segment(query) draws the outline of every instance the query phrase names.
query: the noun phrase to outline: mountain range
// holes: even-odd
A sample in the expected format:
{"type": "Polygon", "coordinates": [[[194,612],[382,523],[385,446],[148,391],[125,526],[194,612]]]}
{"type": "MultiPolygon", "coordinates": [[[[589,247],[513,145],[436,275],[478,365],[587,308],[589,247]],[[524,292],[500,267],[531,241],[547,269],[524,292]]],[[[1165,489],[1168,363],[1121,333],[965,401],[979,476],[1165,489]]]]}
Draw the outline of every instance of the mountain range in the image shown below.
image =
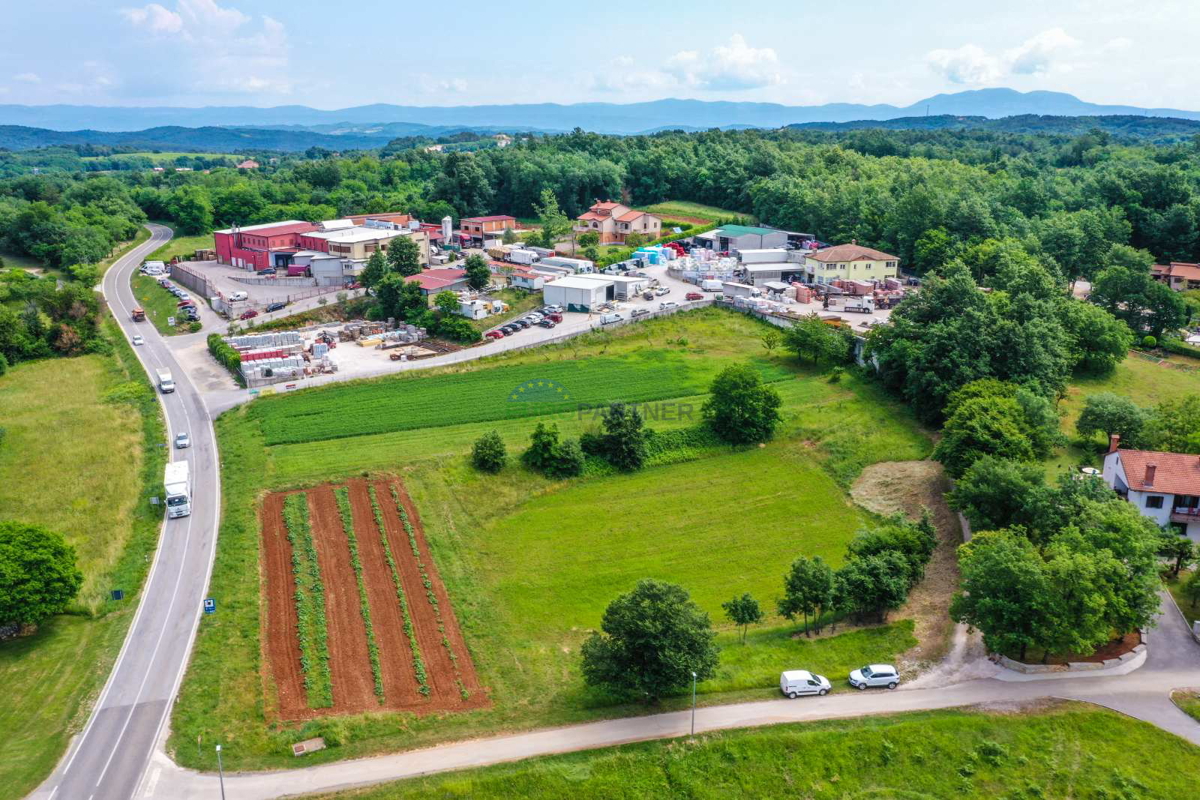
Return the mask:
{"type": "MultiPolygon", "coordinates": [[[[1003,87],[934,95],[907,106],[836,103],[814,106],[790,106],[773,103],[667,99],[638,103],[519,104],[464,106],[408,106],[376,104],[329,110],[294,105],[263,108],[247,106],[173,107],[111,107],[64,105],[0,105],[0,125],[24,126],[59,131],[138,131],[162,127],[248,127],[257,129],[292,128],[335,136],[364,134],[377,138],[390,125],[459,127],[485,127],[498,130],[559,131],[581,128],[601,133],[632,134],[664,129],[698,129],[740,127],[774,128],[801,123],[887,120],[928,115],[942,115],[996,118],[1023,115],[1074,116],[1130,115],[1200,120],[1200,112],[1176,109],[1094,104],[1065,93],[1045,91],[1020,92],[1003,87]]],[[[417,135],[411,130],[390,135],[417,135]]]]}

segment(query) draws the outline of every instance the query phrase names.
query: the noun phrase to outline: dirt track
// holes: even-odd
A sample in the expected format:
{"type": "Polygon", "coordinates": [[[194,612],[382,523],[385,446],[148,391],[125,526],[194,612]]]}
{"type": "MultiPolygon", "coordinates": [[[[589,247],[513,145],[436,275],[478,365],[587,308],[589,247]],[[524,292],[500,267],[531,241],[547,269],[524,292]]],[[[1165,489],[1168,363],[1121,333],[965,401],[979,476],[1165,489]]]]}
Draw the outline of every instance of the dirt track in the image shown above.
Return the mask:
{"type": "Polygon", "coordinates": [[[370,499],[367,480],[348,481],[352,516],[375,638],[379,652],[385,702],[377,701],[355,574],[332,484],[308,489],[312,531],[325,592],[334,704],[332,709],[309,709],[301,671],[290,547],[282,517],[284,492],[269,495],[263,505],[264,637],[264,681],[269,709],[273,704],[279,719],[291,720],[385,709],[420,713],[478,708],[489,702],[479,682],[448,597],[432,559],[416,509],[398,481],[394,482],[410,519],[425,572],[424,579],[391,493],[392,480],[373,482],[389,545],[398,569],[427,674],[430,696],[420,694],[409,643],[403,628],[403,618],[370,499]],[[427,578],[437,605],[430,601],[423,581],[427,578]],[[269,691],[273,682],[277,698],[269,691]]]}

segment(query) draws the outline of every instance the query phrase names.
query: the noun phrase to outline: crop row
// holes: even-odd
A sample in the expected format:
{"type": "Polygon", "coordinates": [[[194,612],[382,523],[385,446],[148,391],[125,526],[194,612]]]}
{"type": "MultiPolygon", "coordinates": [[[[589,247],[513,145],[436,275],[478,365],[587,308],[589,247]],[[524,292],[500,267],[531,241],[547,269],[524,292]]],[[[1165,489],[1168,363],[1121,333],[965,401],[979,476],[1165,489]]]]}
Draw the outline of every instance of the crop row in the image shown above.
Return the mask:
{"type": "MultiPolygon", "coordinates": [[[[677,352],[649,351],[625,356],[495,367],[466,373],[429,376],[417,379],[407,376],[327,388],[291,396],[285,405],[270,397],[253,403],[248,413],[259,420],[267,446],[558,413],[581,404],[598,405],[616,401],[641,402],[703,393],[723,363],[717,359],[690,358],[677,352]]],[[[787,371],[762,361],[758,364],[765,380],[772,381],[788,377],[787,371]]]]}
{"type": "Polygon", "coordinates": [[[356,536],[354,532],[353,520],[348,488],[343,486],[335,489],[335,496],[344,532],[346,536],[352,564],[355,574],[360,603],[360,609],[366,632],[369,655],[374,682],[375,695],[380,703],[384,702],[384,689],[378,645],[373,627],[364,576],[356,536]]]}
{"type": "Polygon", "coordinates": [[[314,708],[324,708],[333,706],[332,684],[328,640],[325,594],[311,529],[307,497],[303,492],[287,496],[284,502],[283,513],[287,536],[291,545],[293,573],[302,671],[309,705],[314,708]]]}
{"type": "Polygon", "coordinates": [[[442,645],[446,650],[455,672],[457,686],[463,700],[468,699],[470,695],[462,681],[457,656],[446,634],[438,600],[421,555],[413,526],[399,495],[398,488],[394,484],[389,487],[409,542],[411,550],[420,572],[427,599],[435,614],[442,645]]]}
{"type": "Polygon", "coordinates": [[[398,567],[391,550],[387,535],[383,516],[377,499],[376,488],[372,485],[368,487],[374,516],[383,545],[385,555],[396,591],[402,614],[404,631],[408,639],[413,655],[413,669],[422,695],[429,696],[430,690],[428,678],[413,624],[409,606],[402,585],[398,567]]]}

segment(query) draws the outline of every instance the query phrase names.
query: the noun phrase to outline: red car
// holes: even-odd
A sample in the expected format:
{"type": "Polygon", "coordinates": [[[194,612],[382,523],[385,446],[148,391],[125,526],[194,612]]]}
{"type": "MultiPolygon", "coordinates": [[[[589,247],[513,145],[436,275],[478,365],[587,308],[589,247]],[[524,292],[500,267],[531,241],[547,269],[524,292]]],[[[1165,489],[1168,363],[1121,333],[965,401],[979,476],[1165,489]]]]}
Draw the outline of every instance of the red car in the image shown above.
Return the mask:
{"type": "Polygon", "coordinates": [[[704,300],[704,295],[700,293],[694,292],[690,292],[685,295],[685,300],[689,301],[704,300]]]}
{"type": "Polygon", "coordinates": [[[485,338],[491,339],[495,340],[504,338],[504,334],[498,330],[489,331],[484,334],[485,338]]]}
{"type": "Polygon", "coordinates": [[[253,309],[249,309],[240,315],[239,319],[244,320],[250,319],[258,316],[258,311],[253,309]]]}

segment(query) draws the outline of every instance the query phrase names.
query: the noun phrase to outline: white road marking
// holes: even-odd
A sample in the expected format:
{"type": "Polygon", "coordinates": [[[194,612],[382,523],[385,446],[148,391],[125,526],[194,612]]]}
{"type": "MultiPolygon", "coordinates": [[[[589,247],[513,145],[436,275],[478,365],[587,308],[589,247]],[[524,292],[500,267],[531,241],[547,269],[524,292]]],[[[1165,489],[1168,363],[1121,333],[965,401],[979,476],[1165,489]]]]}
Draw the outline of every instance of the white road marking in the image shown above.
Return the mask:
{"type": "Polygon", "coordinates": [[[157,786],[162,771],[161,767],[155,767],[151,773],[143,796],[152,797],[157,786]]]}

